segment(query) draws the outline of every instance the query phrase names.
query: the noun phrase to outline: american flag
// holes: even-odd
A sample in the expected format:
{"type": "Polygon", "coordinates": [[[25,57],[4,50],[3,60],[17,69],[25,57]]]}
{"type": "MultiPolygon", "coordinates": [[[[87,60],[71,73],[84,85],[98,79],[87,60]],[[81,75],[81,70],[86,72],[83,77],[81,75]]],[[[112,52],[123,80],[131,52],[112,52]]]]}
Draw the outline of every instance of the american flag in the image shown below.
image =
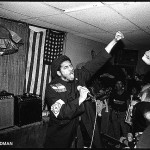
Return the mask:
{"type": "Polygon", "coordinates": [[[61,55],[62,55],[63,49],[64,33],[60,33],[56,31],[48,30],[46,32],[45,50],[44,53],[44,64],[51,64],[53,60],[61,55]]]}
{"type": "Polygon", "coordinates": [[[31,93],[39,95],[42,97],[42,106],[44,106],[45,90],[47,82],[48,84],[51,80],[51,67],[50,65],[53,60],[61,55],[62,55],[63,51],[64,40],[65,38],[65,33],[63,32],[54,31],[49,29],[44,29],[32,26],[29,26],[29,30],[28,45],[26,61],[26,75],[24,89],[24,93],[31,93]]]}

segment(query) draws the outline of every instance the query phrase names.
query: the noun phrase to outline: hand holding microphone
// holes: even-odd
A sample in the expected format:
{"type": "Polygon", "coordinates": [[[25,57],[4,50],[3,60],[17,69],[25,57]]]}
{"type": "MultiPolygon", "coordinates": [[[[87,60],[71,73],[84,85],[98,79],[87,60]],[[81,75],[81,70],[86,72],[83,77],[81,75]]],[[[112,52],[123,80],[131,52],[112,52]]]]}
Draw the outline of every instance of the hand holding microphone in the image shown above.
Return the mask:
{"type": "Polygon", "coordinates": [[[91,97],[92,96],[93,97],[90,93],[90,91],[84,86],[77,86],[77,90],[78,90],[80,94],[79,99],[79,105],[86,100],[88,95],[91,97]]]}

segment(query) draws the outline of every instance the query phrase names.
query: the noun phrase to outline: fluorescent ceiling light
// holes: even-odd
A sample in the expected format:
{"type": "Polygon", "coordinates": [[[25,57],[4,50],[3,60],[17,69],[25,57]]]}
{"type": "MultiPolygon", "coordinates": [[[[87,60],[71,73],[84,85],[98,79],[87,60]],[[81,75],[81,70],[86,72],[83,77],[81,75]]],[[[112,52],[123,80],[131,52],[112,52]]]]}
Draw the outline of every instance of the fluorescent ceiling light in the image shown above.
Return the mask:
{"type": "Polygon", "coordinates": [[[103,4],[99,2],[96,3],[88,5],[80,6],[81,7],[76,7],[64,10],[65,13],[77,11],[83,10],[95,7],[103,6],[103,4]]]}

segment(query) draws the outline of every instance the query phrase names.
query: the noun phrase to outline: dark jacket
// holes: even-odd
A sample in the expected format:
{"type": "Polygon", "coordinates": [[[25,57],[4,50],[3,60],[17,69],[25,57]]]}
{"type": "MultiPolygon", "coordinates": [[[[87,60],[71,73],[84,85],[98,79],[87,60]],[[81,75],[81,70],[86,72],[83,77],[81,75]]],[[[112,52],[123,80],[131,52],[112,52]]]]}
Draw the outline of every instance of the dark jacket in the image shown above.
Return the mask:
{"type": "Polygon", "coordinates": [[[133,133],[139,132],[143,132],[150,124],[150,121],[146,114],[149,112],[150,112],[150,102],[147,102],[143,101],[141,102],[140,102],[134,105],[132,114],[133,118],[132,119],[132,123],[133,133]]]}
{"type": "Polygon", "coordinates": [[[102,50],[97,56],[96,58],[88,62],[80,69],[75,69],[75,80],[71,82],[66,82],[62,80],[59,78],[55,78],[52,82],[47,85],[45,95],[45,99],[47,104],[50,111],[50,118],[48,127],[46,135],[46,139],[44,147],[52,147],[57,148],[55,147],[65,148],[70,147],[72,142],[75,137],[77,133],[77,129],[79,120],[79,116],[81,116],[82,120],[86,127],[89,132],[90,136],[92,136],[92,126],[90,121],[93,121],[92,123],[94,124],[94,122],[91,118],[91,120],[87,119],[91,117],[88,116],[89,113],[84,113],[87,112],[92,108],[88,109],[89,104],[86,104],[82,103],[79,107],[79,93],[77,89],[78,84],[79,85],[84,86],[86,85],[86,81],[88,81],[94,73],[99,70],[110,57],[110,55],[104,50],[102,50]],[[63,104],[57,117],[54,114],[51,110],[51,106],[59,99],[63,100],[65,104],[63,104]]]}

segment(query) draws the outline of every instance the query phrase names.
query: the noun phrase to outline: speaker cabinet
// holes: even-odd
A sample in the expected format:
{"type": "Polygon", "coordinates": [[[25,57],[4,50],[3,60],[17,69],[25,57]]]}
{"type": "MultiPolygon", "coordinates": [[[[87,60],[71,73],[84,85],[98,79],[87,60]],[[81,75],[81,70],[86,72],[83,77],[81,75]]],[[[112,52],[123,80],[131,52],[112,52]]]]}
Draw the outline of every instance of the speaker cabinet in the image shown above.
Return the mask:
{"type": "Polygon", "coordinates": [[[42,120],[42,100],[40,98],[32,97],[16,96],[15,97],[15,105],[14,109],[15,107],[14,121],[15,125],[20,126],[26,125],[32,123],[37,122],[42,120]]]}
{"type": "Polygon", "coordinates": [[[15,98],[11,97],[6,98],[8,97],[1,99],[0,100],[0,129],[2,129],[14,126],[14,99],[15,98]]]}

